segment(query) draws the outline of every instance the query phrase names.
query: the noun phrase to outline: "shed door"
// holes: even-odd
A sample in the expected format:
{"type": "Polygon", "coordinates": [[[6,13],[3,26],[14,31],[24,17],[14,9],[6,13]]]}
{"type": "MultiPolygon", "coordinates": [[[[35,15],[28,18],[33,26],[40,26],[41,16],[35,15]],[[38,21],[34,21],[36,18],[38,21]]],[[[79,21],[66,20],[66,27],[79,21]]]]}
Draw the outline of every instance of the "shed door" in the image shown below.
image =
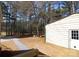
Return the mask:
{"type": "Polygon", "coordinates": [[[68,44],[70,44],[70,48],[76,49],[79,50],[79,30],[70,30],[70,41],[69,39],[70,43],[68,44]]]}

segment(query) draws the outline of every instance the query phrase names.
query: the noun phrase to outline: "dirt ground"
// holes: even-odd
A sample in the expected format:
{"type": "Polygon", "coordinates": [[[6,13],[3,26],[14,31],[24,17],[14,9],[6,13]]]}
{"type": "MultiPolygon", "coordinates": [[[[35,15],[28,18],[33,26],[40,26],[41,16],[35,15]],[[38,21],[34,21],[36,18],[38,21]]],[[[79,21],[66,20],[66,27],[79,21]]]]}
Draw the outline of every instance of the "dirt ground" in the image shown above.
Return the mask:
{"type": "Polygon", "coordinates": [[[30,48],[35,48],[42,52],[43,53],[49,56],[54,56],[52,57],[57,56],[62,57],[66,56],[64,57],[69,56],[75,57],[73,56],[79,56],[79,51],[73,50],[74,49],[69,49],[58,46],[57,46],[53,44],[47,43],[45,42],[45,38],[39,38],[37,37],[33,38],[35,37],[32,37],[28,38],[22,38],[21,41],[22,42],[30,48]]]}
{"type": "MultiPolygon", "coordinates": [[[[63,47],[57,46],[53,44],[47,43],[45,42],[45,38],[41,37],[43,38],[35,37],[29,37],[27,38],[18,38],[20,39],[20,43],[21,42],[25,45],[31,49],[32,48],[38,49],[39,51],[47,55],[48,56],[57,57],[55,56],[60,57],[65,57],[63,56],[67,57],[65,56],[69,57],[68,56],[72,57],[76,56],[75,57],[79,56],[79,51],[71,49],[68,49],[63,47]]],[[[5,46],[6,46],[12,50],[18,50],[18,49],[14,42],[12,41],[10,41],[6,42],[8,41],[0,43],[5,46]]]]}
{"type": "Polygon", "coordinates": [[[10,41],[1,42],[0,47],[1,45],[2,50],[18,50],[18,49],[14,42],[12,40],[10,41]]]}

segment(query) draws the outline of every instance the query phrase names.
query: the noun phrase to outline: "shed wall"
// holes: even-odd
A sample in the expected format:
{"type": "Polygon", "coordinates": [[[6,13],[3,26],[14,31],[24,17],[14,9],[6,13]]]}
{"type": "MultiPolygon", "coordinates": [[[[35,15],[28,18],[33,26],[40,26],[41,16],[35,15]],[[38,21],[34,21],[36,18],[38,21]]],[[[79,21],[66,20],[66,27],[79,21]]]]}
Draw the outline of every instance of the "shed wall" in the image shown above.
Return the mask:
{"type": "MultiPolygon", "coordinates": [[[[70,38],[70,32],[69,31],[74,29],[78,29],[79,30],[79,19],[78,19],[77,20],[75,19],[75,21],[74,20],[73,21],[70,21],[71,22],[67,21],[65,22],[65,19],[64,22],[61,21],[61,22],[53,23],[46,26],[46,42],[52,43],[52,44],[56,44],[56,45],[62,46],[62,47],[66,47],[67,48],[70,47],[70,42],[69,41],[71,38],[70,38]]],[[[75,45],[79,45],[78,43],[79,43],[79,40],[77,40],[77,43],[75,43],[75,45]]],[[[71,40],[72,42],[73,40],[71,40]]],[[[72,44],[74,44],[74,42],[72,44]]],[[[71,46],[72,49],[72,46],[71,46]]],[[[76,40],[75,41],[76,41],[76,40]]]]}

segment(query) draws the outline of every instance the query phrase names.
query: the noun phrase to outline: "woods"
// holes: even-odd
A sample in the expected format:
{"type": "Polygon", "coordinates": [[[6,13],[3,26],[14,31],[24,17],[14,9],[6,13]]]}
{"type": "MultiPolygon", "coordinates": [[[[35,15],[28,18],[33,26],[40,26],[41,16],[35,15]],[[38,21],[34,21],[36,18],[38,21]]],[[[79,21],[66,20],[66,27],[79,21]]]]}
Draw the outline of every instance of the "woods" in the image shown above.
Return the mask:
{"type": "Polygon", "coordinates": [[[45,31],[45,25],[46,25],[48,24],[56,21],[66,17],[74,13],[78,13],[79,11],[79,4],[78,4],[79,2],[73,1],[8,1],[8,2],[6,1],[4,2],[0,2],[0,15],[1,13],[0,20],[0,32],[6,32],[6,35],[16,35],[14,34],[19,35],[35,35],[37,36],[44,35],[45,31]]]}

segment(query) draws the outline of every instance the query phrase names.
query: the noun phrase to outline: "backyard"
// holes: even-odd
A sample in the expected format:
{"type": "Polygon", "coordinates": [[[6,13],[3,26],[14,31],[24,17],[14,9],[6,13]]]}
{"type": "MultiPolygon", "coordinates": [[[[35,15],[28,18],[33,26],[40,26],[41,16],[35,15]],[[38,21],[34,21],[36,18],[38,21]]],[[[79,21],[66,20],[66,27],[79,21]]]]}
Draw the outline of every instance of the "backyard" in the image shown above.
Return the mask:
{"type": "MultiPolygon", "coordinates": [[[[45,38],[43,37],[40,38],[40,37],[27,37],[27,38],[18,38],[20,42],[27,48],[22,48],[22,51],[24,49],[25,50],[33,49],[34,48],[34,49],[38,49],[41,53],[45,54],[44,56],[51,56],[52,57],[53,56],[53,57],[57,57],[60,56],[60,57],[64,57],[64,56],[72,56],[73,57],[73,56],[79,56],[79,51],[76,50],[73,50],[73,49],[67,49],[67,48],[64,48],[59,46],[57,46],[53,44],[50,44],[50,43],[46,43],[45,38]]],[[[18,50],[21,50],[21,48],[18,47],[14,41],[14,39],[13,40],[7,39],[7,40],[4,40],[1,42],[1,45],[4,45],[2,46],[2,50],[8,49],[7,50],[11,50],[11,51],[18,51],[18,50]],[[3,46],[7,46],[4,48],[3,46]],[[8,47],[6,48],[6,47],[8,47]]],[[[20,47],[22,47],[21,44],[17,44],[20,45],[20,47]]],[[[15,42],[17,39],[15,39],[15,42]]]]}
{"type": "MultiPolygon", "coordinates": [[[[61,19],[63,19],[73,14],[79,13],[79,2],[75,1],[0,1],[0,54],[1,58],[3,56],[11,56],[9,57],[15,56],[24,57],[22,56],[27,57],[59,57],[70,56],[71,57],[75,56],[79,56],[79,51],[77,50],[72,49],[68,48],[66,48],[56,45],[46,42],[46,33],[47,35],[46,31],[47,29],[45,28],[46,26],[47,25],[60,20],[61,19]]],[[[53,38],[50,33],[49,33],[51,37],[51,40],[55,40],[54,37],[53,38]]],[[[60,38],[57,38],[57,34],[56,37],[56,39],[58,39],[60,38]]],[[[60,21],[60,26],[62,25],[60,21]]],[[[60,29],[58,29],[58,32],[59,32],[60,29]]],[[[61,33],[57,33],[60,35],[61,33]]],[[[54,27],[57,29],[55,26],[54,27]]],[[[62,40],[58,40],[60,41],[62,40]]],[[[51,30],[52,32],[52,29],[51,30]]]]}

